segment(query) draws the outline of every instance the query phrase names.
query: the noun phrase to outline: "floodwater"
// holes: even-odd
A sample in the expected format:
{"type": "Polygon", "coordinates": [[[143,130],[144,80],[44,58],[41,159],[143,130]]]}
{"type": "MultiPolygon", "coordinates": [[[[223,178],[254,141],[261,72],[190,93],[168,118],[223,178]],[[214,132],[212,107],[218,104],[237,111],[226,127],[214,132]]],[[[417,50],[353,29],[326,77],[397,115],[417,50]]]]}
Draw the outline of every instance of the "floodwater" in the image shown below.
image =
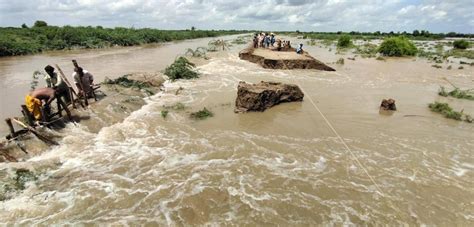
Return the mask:
{"type": "MultiPolygon", "coordinates": [[[[120,122],[103,128],[96,132],[83,125],[70,125],[62,131],[62,143],[23,163],[42,170],[41,177],[12,199],[0,202],[0,224],[40,224],[193,225],[313,225],[317,224],[362,225],[369,224],[467,226],[474,224],[474,125],[447,119],[428,110],[428,102],[447,101],[456,109],[474,115],[474,102],[437,96],[439,85],[449,86],[444,77],[460,87],[473,88],[474,70],[469,65],[458,71],[458,63],[444,63],[442,69],[433,68],[426,60],[409,58],[389,59],[385,61],[357,58],[342,65],[330,64],[337,72],[305,70],[268,70],[238,58],[238,51],[244,47],[237,45],[228,51],[215,54],[198,66],[201,75],[200,79],[165,83],[164,91],[145,100],[146,104],[120,122]],[[282,104],[261,113],[234,114],[237,83],[243,80],[248,82],[275,81],[299,84],[306,95],[303,102],[282,104]],[[383,98],[394,98],[397,102],[398,111],[390,115],[379,113],[378,106],[383,98]],[[214,111],[215,117],[200,121],[189,119],[189,112],[204,108],[214,111]],[[185,111],[171,110],[166,119],[161,117],[160,111],[179,102],[186,105],[185,111]],[[351,150],[345,148],[316,107],[321,111],[351,150]],[[180,87],[185,88],[178,96],[174,91],[180,87]],[[453,70],[447,70],[446,65],[453,65],[453,70]]],[[[208,38],[149,48],[142,47],[0,59],[2,75],[2,117],[13,113],[9,106],[18,95],[17,89],[28,88],[29,77],[22,77],[47,63],[58,62],[70,71],[68,61],[72,58],[99,77],[109,76],[114,77],[133,71],[160,71],[186,48],[205,45],[208,38]]],[[[325,48],[306,47],[310,54],[325,63],[334,62],[341,57],[351,57],[355,54],[337,55],[325,48]]],[[[19,164],[3,163],[2,170],[19,164]]]]}

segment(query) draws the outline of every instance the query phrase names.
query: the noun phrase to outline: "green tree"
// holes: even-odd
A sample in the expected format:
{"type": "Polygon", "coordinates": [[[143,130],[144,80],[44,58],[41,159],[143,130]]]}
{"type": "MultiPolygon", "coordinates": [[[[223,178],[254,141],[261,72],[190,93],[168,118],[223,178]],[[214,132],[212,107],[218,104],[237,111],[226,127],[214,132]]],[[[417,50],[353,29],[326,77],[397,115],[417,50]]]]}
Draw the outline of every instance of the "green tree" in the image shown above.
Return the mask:
{"type": "Polygon", "coordinates": [[[419,36],[420,34],[421,33],[417,30],[414,30],[412,34],[414,36],[419,36]]]}
{"type": "Polygon", "coordinates": [[[49,25],[44,21],[43,21],[37,20],[39,21],[35,21],[34,26],[35,27],[46,27],[49,25]]]}
{"type": "Polygon", "coordinates": [[[28,28],[28,27],[24,22],[21,26],[21,28],[28,28]]]}

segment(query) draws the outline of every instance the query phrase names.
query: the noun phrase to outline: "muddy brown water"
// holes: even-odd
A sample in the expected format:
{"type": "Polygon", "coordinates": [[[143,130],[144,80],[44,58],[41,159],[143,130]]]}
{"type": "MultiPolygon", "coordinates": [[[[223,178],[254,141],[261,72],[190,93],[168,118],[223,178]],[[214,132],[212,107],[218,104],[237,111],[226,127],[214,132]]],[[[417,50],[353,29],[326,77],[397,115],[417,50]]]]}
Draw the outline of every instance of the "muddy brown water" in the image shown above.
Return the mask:
{"type": "MultiPolygon", "coordinates": [[[[16,165],[32,165],[44,171],[39,179],[13,198],[0,203],[0,224],[34,224],[199,225],[204,224],[269,225],[363,224],[457,225],[466,226],[474,224],[474,159],[474,125],[447,119],[429,111],[427,104],[434,101],[448,101],[454,108],[474,115],[474,102],[437,96],[439,85],[449,86],[443,77],[462,87],[473,87],[474,69],[468,66],[462,71],[455,62],[452,70],[434,68],[426,60],[407,58],[382,60],[356,58],[355,62],[346,59],[344,65],[330,64],[337,72],[305,70],[268,70],[238,58],[238,51],[244,47],[238,45],[225,52],[213,54],[211,60],[200,62],[201,79],[164,83],[165,91],[145,99],[146,104],[120,122],[93,131],[87,125],[69,126],[61,131],[61,145],[51,148],[21,164],[1,163],[3,172],[16,165]],[[262,113],[233,114],[237,83],[242,80],[253,82],[267,80],[300,84],[306,95],[303,102],[278,105],[262,113]],[[363,169],[343,146],[311,103],[310,98],[315,102],[380,188],[380,193],[363,169]],[[383,98],[395,98],[399,111],[389,115],[379,113],[378,106],[383,98]],[[189,112],[204,108],[212,110],[216,116],[199,122],[188,118],[189,112]],[[173,105],[179,102],[186,106],[184,110],[170,110],[166,120],[160,116],[164,106],[173,105]],[[180,87],[185,88],[178,96],[174,91],[180,87]]],[[[0,59],[2,74],[2,117],[12,113],[8,106],[27,89],[31,72],[47,63],[58,62],[70,71],[69,60],[75,58],[99,78],[108,75],[121,75],[129,72],[161,70],[186,48],[205,45],[209,40],[202,39],[171,45],[66,53],[0,59]]],[[[355,54],[338,55],[326,48],[305,47],[311,55],[327,64],[355,54]]]]}

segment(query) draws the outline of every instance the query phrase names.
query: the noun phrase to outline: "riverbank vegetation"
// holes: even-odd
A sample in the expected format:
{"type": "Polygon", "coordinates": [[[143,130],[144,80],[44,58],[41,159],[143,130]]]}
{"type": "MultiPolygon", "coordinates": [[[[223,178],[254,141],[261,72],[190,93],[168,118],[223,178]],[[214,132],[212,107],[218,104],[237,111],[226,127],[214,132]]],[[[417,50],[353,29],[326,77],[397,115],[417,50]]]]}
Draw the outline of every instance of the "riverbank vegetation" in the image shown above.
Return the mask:
{"type": "Polygon", "coordinates": [[[115,46],[131,46],[143,44],[166,42],[178,40],[190,39],[208,37],[214,37],[233,34],[245,33],[248,31],[241,31],[231,30],[227,31],[221,30],[164,30],[145,28],[141,29],[117,27],[118,28],[104,28],[100,26],[94,27],[90,26],[84,27],[80,26],[76,27],[68,26],[61,27],[55,26],[49,26],[46,22],[40,21],[41,23],[35,22],[35,25],[30,28],[25,25],[20,28],[10,27],[0,28],[0,56],[9,56],[33,54],[49,50],[57,50],[87,48],[103,48],[115,46]]]}

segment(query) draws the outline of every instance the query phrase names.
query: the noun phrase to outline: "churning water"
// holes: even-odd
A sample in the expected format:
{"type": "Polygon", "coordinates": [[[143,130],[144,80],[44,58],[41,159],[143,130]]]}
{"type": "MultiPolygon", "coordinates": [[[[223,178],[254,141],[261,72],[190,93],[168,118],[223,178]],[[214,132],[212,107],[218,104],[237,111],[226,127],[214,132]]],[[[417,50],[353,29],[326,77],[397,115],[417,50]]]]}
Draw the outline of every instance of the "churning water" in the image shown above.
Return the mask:
{"type": "MultiPolygon", "coordinates": [[[[445,76],[462,87],[472,85],[473,69],[447,71],[435,69],[423,60],[392,59],[385,62],[358,58],[341,66],[333,65],[337,72],[268,70],[237,58],[237,52],[243,46],[237,46],[226,52],[219,53],[198,66],[201,75],[200,79],[164,83],[164,91],[146,99],[146,104],[120,122],[94,132],[85,125],[69,126],[62,131],[61,144],[25,162],[45,172],[35,183],[30,183],[25,191],[0,204],[0,224],[45,224],[191,225],[209,224],[264,225],[367,224],[407,224],[472,225],[474,221],[474,125],[450,120],[429,111],[426,103],[445,99],[437,96],[437,91],[445,76]],[[233,110],[237,84],[242,80],[249,82],[274,81],[300,84],[305,92],[305,101],[280,105],[261,113],[234,114],[233,110]],[[309,96],[313,99],[382,190],[381,194],[367,175],[328,127],[322,117],[308,100],[309,96]],[[388,97],[396,99],[399,111],[390,116],[378,114],[378,106],[381,100],[388,97]],[[209,108],[216,116],[202,121],[189,119],[189,112],[209,108]],[[179,102],[185,105],[185,110],[171,111],[166,119],[161,118],[160,110],[179,102]],[[185,88],[178,96],[174,91],[180,87],[185,88]]],[[[168,48],[180,53],[184,45],[197,46],[208,41],[199,40],[149,49],[131,49],[130,53],[114,53],[103,59],[124,59],[131,53],[139,59],[128,58],[128,65],[140,64],[141,59],[172,61],[168,48]]],[[[339,57],[325,49],[309,47],[309,53],[324,62],[334,62],[339,57]]],[[[456,108],[474,115],[474,104],[469,101],[450,100],[456,108]]],[[[90,60],[90,68],[100,68],[90,60]]]]}

